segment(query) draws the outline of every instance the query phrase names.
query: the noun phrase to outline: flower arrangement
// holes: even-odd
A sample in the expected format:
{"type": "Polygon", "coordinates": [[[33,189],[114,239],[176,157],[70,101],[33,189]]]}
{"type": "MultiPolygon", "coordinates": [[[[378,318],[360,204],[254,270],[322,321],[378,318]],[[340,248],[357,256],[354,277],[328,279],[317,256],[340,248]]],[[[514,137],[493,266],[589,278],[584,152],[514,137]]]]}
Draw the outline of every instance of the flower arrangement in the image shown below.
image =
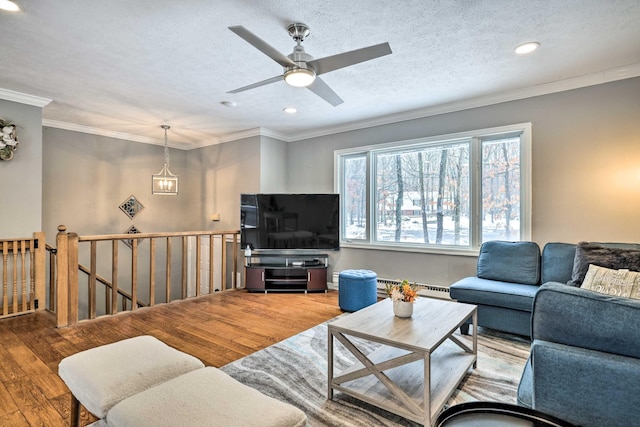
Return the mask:
{"type": "Polygon", "coordinates": [[[410,284],[407,280],[403,280],[400,285],[395,285],[387,284],[385,288],[388,296],[394,301],[401,301],[413,303],[417,298],[417,292],[415,289],[414,285],[410,284]]]}
{"type": "Polygon", "coordinates": [[[16,125],[5,119],[0,116],[0,160],[10,160],[13,158],[13,154],[17,147],[18,143],[17,135],[16,130],[16,125]]]}

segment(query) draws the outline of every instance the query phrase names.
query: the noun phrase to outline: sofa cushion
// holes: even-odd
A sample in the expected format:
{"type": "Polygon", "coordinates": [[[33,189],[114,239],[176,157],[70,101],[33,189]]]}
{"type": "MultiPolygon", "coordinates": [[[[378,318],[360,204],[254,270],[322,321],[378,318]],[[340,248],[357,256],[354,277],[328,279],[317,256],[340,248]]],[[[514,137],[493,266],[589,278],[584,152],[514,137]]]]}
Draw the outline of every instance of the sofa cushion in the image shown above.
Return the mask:
{"type": "Polygon", "coordinates": [[[81,404],[90,412],[100,418],[104,417],[109,409],[119,402],[142,391],[188,372],[204,367],[204,363],[192,356],[171,347],[152,336],[139,336],[86,350],[67,357],[60,362],[58,371],[61,378],[81,404]]]}
{"type": "Polygon", "coordinates": [[[631,357],[640,359],[640,347],[637,343],[640,336],[640,325],[637,321],[640,311],[640,300],[611,296],[562,284],[548,283],[541,286],[535,297],[532,319],[532,338],[553,342],[631,357]]]}
{"type": "Polygon", "coordinates": [[[535,285],[539,284],[540,278],[540,251],[538,245],[532,242],[487,241],[481,246],[477,265],[477,277],[484,279],[493,280],[531,285],[535,285]]]}
{"type": "Polygon", "coordinates": [[[640,416],[640,361],[636,358],[604,353],[583,348],[535,339],[531,348],[531,356],[533,376],[533,393],[532,397],[533,409],[558,417],[577,426],[591,427],[616,426],[637,426],[640,416]]]}
{"type": "Polygon", "coordinates": [[[582,284],[581,288],[586,289],[605,294],[610,295],[640,299],[640,273],[631,271],[627,269],[621,269],[617,270],[600,267],[594,264],[590,264],[582,284]]]}
{"type": "Polygon", "coordinates": [[[567,243],[552,242],[545,244],[542,251],[541,262],[541,284],[549,282],[567,283],[571,279],[576,249],[576,244],[567,243]]]}
{"type": "Polygon", "coordinates": [[[524,407],[532,408],[533,404],[533,374],[531,366],[531,358],[528,358],[519,383],[517,390],[517,404],[524,407]]]}
{"type": "Polygon", "coordinates": [[[534,298],[539,287],[536,285],[528,285],[484,279],[476,277],[467,277],[457,282],[450,286],[450,296],[457,301],[483,305],[495,306],[524,311],[531,311],[534,298]]]}
{"type": "Polygon", "coordinates": [[[193,371],[141,392],[122,401],[113,407],[106,416],[107,425],[115,427],[167,427],[178,426],[201,427],[217,426],[234,427],[257,426],[290,427],[304,427],[307,423],[307,417],[301,410],[287,403],[277,400],[241,383],[219,369],[212,367],[207,367],[193,371]]]}
{"type": "Polygon", "coordinates": [[[632,271],[640,271],[640,248],[635,245],[629,245],[625,247],[614,247],[604,244],[585,242],[579,242],[576,249],[571,280],[567,284],[574,286],[581,286],[590,264],[613,269],[628,269],[632,271]]]}

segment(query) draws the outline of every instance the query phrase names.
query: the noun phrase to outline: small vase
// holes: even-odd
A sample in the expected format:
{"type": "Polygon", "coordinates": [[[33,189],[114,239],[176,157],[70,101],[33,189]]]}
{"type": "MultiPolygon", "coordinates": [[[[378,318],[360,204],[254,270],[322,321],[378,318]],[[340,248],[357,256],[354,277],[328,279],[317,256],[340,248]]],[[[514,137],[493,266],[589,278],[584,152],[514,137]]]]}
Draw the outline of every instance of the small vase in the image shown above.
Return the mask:
{"type": "Polygon", "coordinates": [[[408,318],[412,316],[413,312],[413,303],[409,302],[402,301],[396,300],[398,301],[393,301],[393,309],[395,316],[402,318],[408,318]]]}

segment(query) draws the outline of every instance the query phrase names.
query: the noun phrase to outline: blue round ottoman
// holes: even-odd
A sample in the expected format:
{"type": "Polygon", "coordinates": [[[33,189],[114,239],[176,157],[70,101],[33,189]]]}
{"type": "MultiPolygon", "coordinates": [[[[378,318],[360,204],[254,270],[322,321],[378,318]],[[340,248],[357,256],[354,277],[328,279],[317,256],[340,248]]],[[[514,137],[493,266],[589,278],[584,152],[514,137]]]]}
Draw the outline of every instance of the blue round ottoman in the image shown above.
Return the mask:
{"type": "Polygon", "coordinates": [[[339,305],[342,310],[352,312],[373,304],[377,303],[377,274],[369,270],[346,270],[339,273],[339,305]]]}

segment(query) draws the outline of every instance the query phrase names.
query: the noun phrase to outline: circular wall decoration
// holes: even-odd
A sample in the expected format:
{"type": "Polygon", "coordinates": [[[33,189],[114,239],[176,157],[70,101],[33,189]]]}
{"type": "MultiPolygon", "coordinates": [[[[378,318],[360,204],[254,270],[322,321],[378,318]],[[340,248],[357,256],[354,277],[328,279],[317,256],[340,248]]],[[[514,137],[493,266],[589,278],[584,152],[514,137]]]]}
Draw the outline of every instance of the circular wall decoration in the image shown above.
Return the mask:
{"type": "Polygon", "coordinates": [[[16,129],[16,125],[9,121],[1,117],[0,118],[0,160],[5,160],[7,161],[12,159],[18,144],[18,141],[16,129]]]}

